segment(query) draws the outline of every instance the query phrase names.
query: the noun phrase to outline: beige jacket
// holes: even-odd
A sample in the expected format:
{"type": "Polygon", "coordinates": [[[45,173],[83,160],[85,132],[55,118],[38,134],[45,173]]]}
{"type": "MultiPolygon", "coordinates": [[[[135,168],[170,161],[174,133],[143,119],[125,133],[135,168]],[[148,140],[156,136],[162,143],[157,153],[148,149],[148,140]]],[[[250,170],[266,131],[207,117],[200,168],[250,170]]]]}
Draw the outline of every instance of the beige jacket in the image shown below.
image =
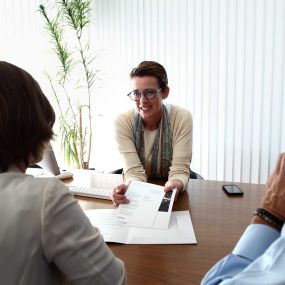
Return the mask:
{"type": "Polygon", "coordinates": [[[45,285],[59,284],[57,273],[58,269],[74,284],[126,284],[126,272],[123,263],[113,255],[97,229],[92,226],[77,202],[72,196],[66,186],[55,178],[36,178],[19,172],[16,167],[12,167],[8,172],[0,174],[0,285],[45,285]]]}
{"type": "MultiPolygon", "coordinates": [[[[178,106],[170,105],[170,122],[173,135],[173,154],[172,165],[169,172],[168,179],[171,181],[177,179],[183,182],[184,189],[187,185],[189,177],[189,172],[192,155],[192,114],[187,110],[178,106]]],[[[114,126],[115,139],[124,164],[125,183],[128,183],[133,180],[137,180],[147,182],[147,174],[142,164],[136,151],[135,145],[133,141],[132,124],[136,110],[133,109],[118,116],[115,121],[114,126]]],[[[145,134],[144,137],[145,149],[147,153],[153,146],[153,139],[145,134]]]]}

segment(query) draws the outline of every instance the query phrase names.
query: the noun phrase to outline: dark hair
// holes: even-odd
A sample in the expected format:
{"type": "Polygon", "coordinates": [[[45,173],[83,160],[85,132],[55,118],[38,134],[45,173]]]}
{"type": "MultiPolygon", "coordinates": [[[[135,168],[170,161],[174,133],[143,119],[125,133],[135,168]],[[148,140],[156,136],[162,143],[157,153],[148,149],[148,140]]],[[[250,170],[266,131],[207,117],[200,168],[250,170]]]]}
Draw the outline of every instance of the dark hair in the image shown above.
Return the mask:
{"type": "Polygon", "coordinates": [[[130,74],[130,78],[132,78],[136,76],[140,77],[147,76],[153,76],[157,78],[158,82],[160,88],[165,88],[168,84],[168,80],[166,71],[164,67],[160,64],[154,61],[143,61],[136,67],[132,70],[130,74]]]}
{"type": "Polygon", "coordinates": [[[53,136],[52,128],[55,120],[55,113],[47,98],[43,93],[39,85],[31,75],[22,69],[16,66],[6,62],[0,61],[0,172],[5,172],[11,164],[23,161],[28,167],[30,154],[37,157],[41,152],[45,142],[49,141],[53,136]]]}

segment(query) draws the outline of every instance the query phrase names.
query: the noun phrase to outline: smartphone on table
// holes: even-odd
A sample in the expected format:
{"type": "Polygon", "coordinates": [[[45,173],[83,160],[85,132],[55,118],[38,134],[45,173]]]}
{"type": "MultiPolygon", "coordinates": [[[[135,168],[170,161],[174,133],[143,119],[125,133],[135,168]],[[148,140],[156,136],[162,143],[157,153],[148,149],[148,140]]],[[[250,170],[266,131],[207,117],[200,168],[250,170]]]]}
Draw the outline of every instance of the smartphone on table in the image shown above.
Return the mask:
{"type": "Polygon", "coordinates": [[[223,185],[222,188],[225,193],[230,196],[242,196],[244,193],[241,188],[234,184],[229,184],[227,185],[223,185]]]}

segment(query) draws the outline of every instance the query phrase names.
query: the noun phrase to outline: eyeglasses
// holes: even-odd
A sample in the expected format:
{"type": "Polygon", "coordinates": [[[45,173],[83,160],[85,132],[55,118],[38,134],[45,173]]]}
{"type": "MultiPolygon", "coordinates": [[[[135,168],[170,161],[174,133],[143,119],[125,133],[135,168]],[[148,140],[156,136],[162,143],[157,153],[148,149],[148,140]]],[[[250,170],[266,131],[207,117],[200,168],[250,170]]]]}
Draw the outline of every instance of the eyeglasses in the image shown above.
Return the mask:
{"type": "Polygon", "coordinates": [[[163,88],[159,88],[161,89],[147,89],[141,92],[137,90],[132,91],[128,94],[127,95],[129,98],[135,101],[139,101],[142,95],[146,98],[149,99],[151,99],[155,97],[163,88]]]}

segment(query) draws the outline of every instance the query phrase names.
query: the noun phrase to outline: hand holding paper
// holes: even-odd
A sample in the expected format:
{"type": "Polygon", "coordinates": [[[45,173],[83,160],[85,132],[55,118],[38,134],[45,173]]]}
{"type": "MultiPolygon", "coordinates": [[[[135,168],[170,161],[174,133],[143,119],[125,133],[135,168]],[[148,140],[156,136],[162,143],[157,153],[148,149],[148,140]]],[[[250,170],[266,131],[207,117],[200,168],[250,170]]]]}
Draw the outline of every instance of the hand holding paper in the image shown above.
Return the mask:
{"type": "Polygon", "coordinates": [[[129,204],[119,205],[117,212],[117,216],[126,222],[128,226],[144,227],[153,228],[168,228],[169,221],[176,191],[164,193],[164,187],[158,185],[137,181],[133,181],[129,186],[125,194],[126,198],[129,200],[129,204]]]}
{"type": "Polygon", "coordinates": [[[121,184],[119,185],[113,189],[111,196],[113,203],[115,207],[119,205],[120,204],[125,204],[130,202],[126,199],[125,192],[127,191],[128,185],[124,184],[121,184]]]}

